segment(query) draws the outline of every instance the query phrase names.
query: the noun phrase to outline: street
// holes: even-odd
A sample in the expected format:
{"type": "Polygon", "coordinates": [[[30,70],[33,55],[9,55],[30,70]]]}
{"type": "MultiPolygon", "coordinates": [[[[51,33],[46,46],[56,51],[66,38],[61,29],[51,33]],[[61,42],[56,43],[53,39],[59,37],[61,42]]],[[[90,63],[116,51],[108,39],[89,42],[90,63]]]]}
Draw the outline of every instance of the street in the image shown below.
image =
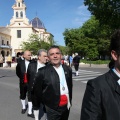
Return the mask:
{"type": "MultiPolygon", "coordinates": [[[[25,114],[21,114],[21,106],[22,108],[19,98],[19,80],[15,73],[15,69],[11,68],[0,68],[0,103],[0,120],[32,120],[32,118],[28,117],[27,116],[27,111],[25,114]]],[[[82,100],[86,86],[86,84],[88,80],[98,76],[108,71],[108,68],[99,68],[85,67],[81,67],[79,70],[79,76],[74,76],[74,68],[73,71],[73,93],[72,108],[71,108],[69,120],[80,120],[80,115],[82,100]]],[[[43,120],[44,120],[44,116],[40,119],[43,120]]]]}

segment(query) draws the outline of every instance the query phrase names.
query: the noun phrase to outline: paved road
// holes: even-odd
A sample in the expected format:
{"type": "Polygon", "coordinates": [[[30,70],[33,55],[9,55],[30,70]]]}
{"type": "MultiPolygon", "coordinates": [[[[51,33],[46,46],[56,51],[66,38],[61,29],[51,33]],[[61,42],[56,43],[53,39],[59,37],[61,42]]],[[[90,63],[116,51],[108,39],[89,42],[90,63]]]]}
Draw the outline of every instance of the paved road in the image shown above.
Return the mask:
{"type": "MultiPolygon", "coordinates": [[[[28,118],[27,115],[27,113],[23,115],[21,113],[21,104],[19,98],[19,81],[15,74],[15,70],[13,69],[4,69],[0,68],[0,120],[33,120],[32,118],[28,118]]],[[[79,120],[80,118],[80,112],[82,101],[82,100],[86,85],[86,83],[89,79],[89,78],[98,76],[99,75],[104,73],[109,69],[107,68],[91,68],[87,67],[85,68],[80,68],[79,72],[80,76],[76,77],[75,77],[73,73],[73,100],[72,105],[73,103],[71,110],[69,120],[79,120]]],[[[44,116],[43,118],[40,120],[44,120],[44,116]]],[[[74,74],[74,70],[73,68],[73,72],[74,74]]]]}
{"type": "Polygon", "coordinates": [[[89,68],[91,69],[85,68],[87,69],[83,68],[85,69],[81,68],[80,68],[78,72],[79,72],[79,76],[75,76],[75,71],[73,67],[73,80],[77,81],[81,81],[83,83],[87,83],[88,80],[93,79],[96,77],[100,76],[101,75],[107,71],[109,69],[105,68],[107,69],[103,68],[96,68],[98,69],[94,68],[89,68]],[[96,70],[97,70],[97,71],[96,72],[96,70]]]}

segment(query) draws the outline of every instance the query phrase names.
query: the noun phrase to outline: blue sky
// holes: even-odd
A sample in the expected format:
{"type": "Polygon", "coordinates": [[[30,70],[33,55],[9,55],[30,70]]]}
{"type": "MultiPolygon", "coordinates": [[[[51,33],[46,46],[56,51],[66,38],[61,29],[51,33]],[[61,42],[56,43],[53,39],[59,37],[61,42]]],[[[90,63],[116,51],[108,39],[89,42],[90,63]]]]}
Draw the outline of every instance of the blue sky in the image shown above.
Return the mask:
{"type": "MultiPolygon", "coordinates": [[[[65,45],[64,42],[63,32],[64,32],[66,28],[78,28],[86,21],[90,18],[90,12],[88,11],[86,6],[84,6],[83,0],[24,0],[27,7],[26,14],[27,18],[30,20],[31,20],[35,17],[37,12],[37,15],[44,24],[48,32],[52,33],[54,36],[54,40],[58,42],[56,43],[59,45],[65,45]]],[[[0,5],[0,26],[5,26],[10,23],[10,19],[12,18],[13,14],[12,6],[15,2],[15,0],[1,0],[0,5]]]]}

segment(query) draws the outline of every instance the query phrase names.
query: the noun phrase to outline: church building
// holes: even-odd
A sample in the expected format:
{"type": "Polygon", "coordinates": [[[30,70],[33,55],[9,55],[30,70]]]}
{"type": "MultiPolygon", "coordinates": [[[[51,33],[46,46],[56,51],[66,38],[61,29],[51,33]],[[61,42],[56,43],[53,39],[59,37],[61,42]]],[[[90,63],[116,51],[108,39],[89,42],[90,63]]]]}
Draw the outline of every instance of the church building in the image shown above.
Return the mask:
{"type": "Polygon", "coordinates": [[[3,56],[7,56],[9,54],[13,56],[14,58],[17,54],[17,53],[22,51],[21,44],[23,41],[27,41],[30,35],[33,34],[38,34],[39,37],[46,42],[50,42],[48,40],[49,37],[54,37],[51,33],[47,32],[47,31],[42,21],[37,17],[36,17],[30,21],[29,20],[26,16],[26,6],[24,2],[24,0],[16,0],[14,5],[12,6],[13,12],[13,16],[11,20],[10,19],[10,24],[9,24],[5,27],[0,27],[0,52],[3,56]]]}

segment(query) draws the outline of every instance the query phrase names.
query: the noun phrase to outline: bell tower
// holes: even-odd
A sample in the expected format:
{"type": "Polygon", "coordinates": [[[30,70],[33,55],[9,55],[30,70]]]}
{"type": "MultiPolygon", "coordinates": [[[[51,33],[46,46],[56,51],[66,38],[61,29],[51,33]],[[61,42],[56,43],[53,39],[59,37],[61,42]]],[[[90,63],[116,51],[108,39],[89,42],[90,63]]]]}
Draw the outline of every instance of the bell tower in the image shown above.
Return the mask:
{"type": "Polygon", "coordinates": [[[26,17],[26,6],[24,2],[24,0],[16,0],[15,4],[12,6],[13,12],[14,12],[13,15],[12,19],[10,21],[10,25],[9,26],[13,25],[12,26],[14,25],[12,24],[18,23],[18,25],[25,23],[27,25],[29,25],[29,21],[26,17]]]}

